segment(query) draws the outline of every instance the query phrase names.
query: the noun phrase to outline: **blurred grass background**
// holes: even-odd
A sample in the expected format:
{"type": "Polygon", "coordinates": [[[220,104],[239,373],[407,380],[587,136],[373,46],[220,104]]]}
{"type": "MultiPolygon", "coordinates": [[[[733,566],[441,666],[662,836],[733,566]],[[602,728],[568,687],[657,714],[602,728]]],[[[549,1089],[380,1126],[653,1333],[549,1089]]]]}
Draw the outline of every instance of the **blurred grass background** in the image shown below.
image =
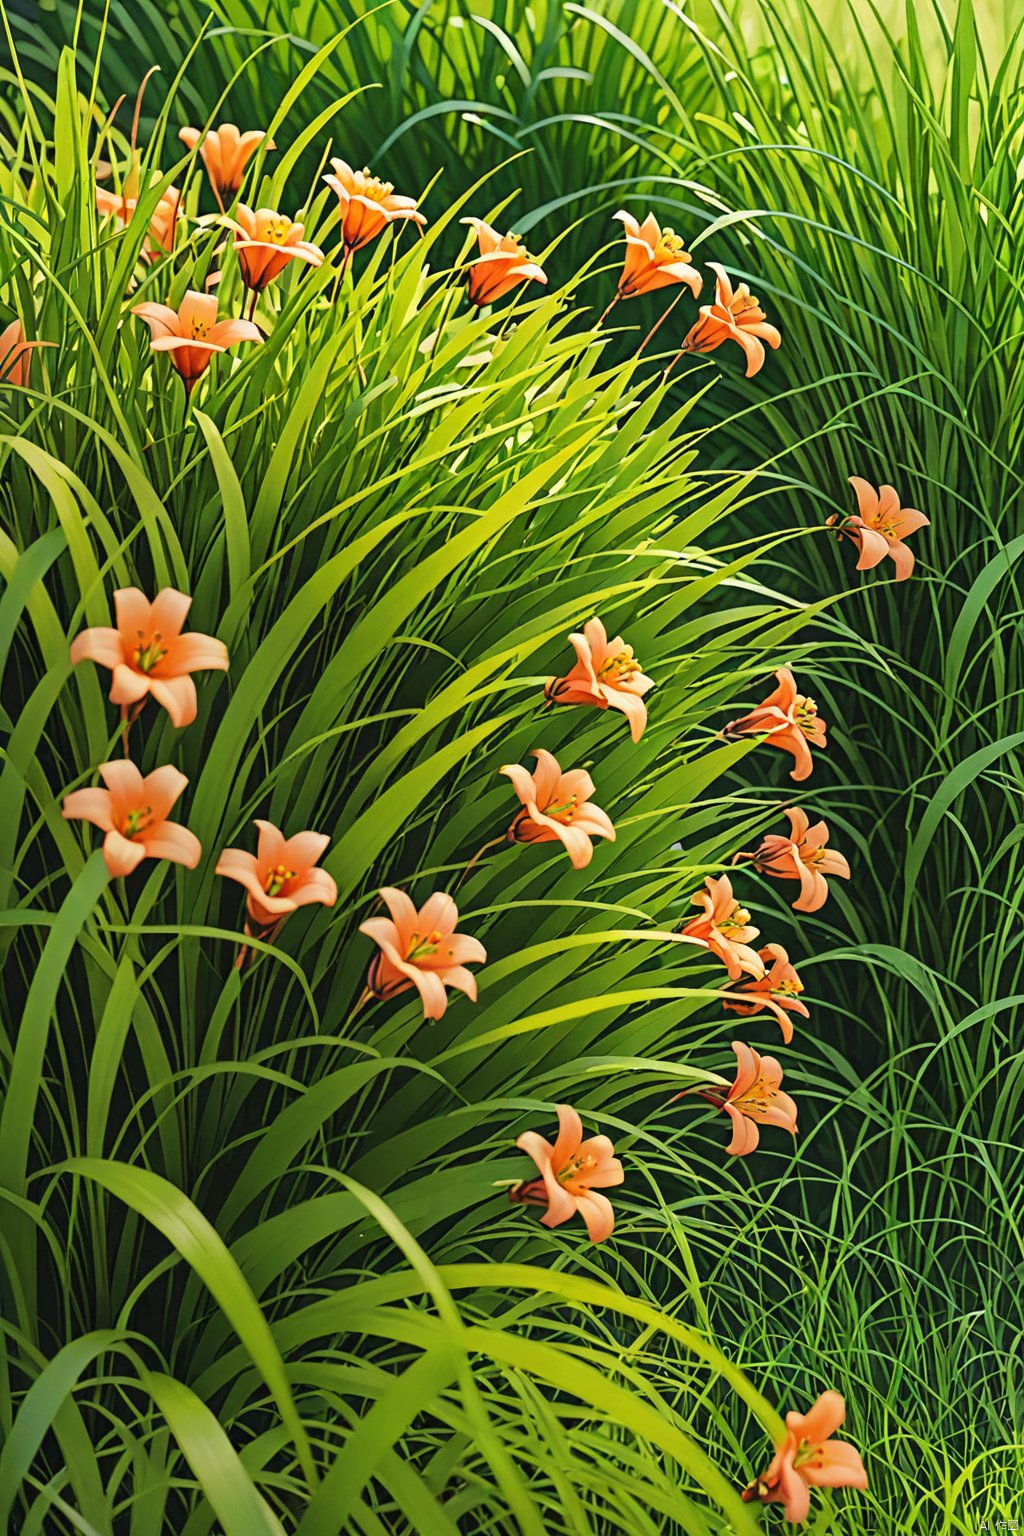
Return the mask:
{"type": "MultiPolygon", "coordinates": [[[[785,937],[814,990],[813,1018],[791,1057],[806,1111],[796,1156],[771,1147],[752,1166],[722,1170],[716,1140],[653,1109],[647,1088],[594,1097],[606,1122],[644,1123],[635,1155],[662,1189],[657,1211],[641,1202],[618,1238],[614,1283],[702,1326],[772,1396],[803,1403],[829,1382],[844,1389],[873,1474],[870,1494],[822,1515],[821,1532],[972,1533],[981,1521],[1022,1517],[1024,1402],[1019,1386],[1024,1261],[1020,1233],[1022,1054],[1013,1023],[1021,1002],[1021,611],[1024,282],[1022,19],[1003,7],[771,3],[686,7],[646,0],[327,5],[318,0],[40,7],[7,0],[9,34],[45,118],[63,45],[75,45],[86,75],[105,27],[98,95],[106,108],[158,63],[143,111],[146,142],[168,121],[166,169],[179,123],[229,116],[244,127],[270,122],[297,75],[328,46],[286,116],[289,143],[317,124],[293,174],[299,203],[331,136],[334,151],[416,193],[444,172],[427,205],[431,218],[486,177],[486,202],[515,198],[507,217],[594,318],[605,307],[618,261],[614,209],[654,210],[685,235],[697,259],[717,258],[752,282],[784,334],[783,346],[749,384],[729,358],[678,369],[656,402],[662,428],[708,384],[688,414],[701,487],[718,488],[732,472],[760,469],[752,494],[719,535],[765,546],[743,603],[801,615],[795,640],[735,620],[732,576],[701,597],[723,628],[684,632],[680,691],[708,632],[721,634],[723,669],[738,668],[748,699],[783,650],[803,663],[832,731],[828,759],[816,769],[813,802],[855,864],[856,880],[817,917],[793,926],[782,891],[762,890],[755,905],[762,928],[785,937]],[[850,506],[847,475],[891,481],[931,518],[912,583],[899,590],[851,572],[852,556],[823,533],[824,517],[850,506]],[[809,616],[805,606],[850,589],[845,601],[809,616]]],[[[717,1461],[735,1455],[739,1420],[711,1391],[680,1386],[671,1352],[608,1334],[606,1344],[690,1413],[717,1461]]],[[[627,1009],[615,1034],[603,1018],[591,1046],[633,1056],[688,1051],[712,1066],[707,1009],[692,1026],[670,1002],[639,1026],[627,1009]]],[[[779,775],[746,757],[716,789],[753,828],[780,804],[779,775]]],[[[622,1490],[597,1510],[585,1495],[565,1518],[567,1530],[674,1530],[667,1514],[640,1513],[622,1490]]],[[[524,1242],[509,1219],[431,1239],[431,1257],[454,1263],[524,1242]]],[[[543,1410],[515,1374],[491,1403],[512,1443],[543,1410]],[[526,1393],[519,1419],[503,1394],[526,1393]]],[[[24,114],[17,80],[6,78],[4,196],[14,199],[24,114]]],[[[617,310],[611,355],[624,365],[660,307],[617,310]]],[[[494,1494],[457,1528],[506,1531],[520,1518],[494,1494]]],[[[688,870],[727,856],[737,830],[701,843],[699,819],[684,857],[688,870]]],[[[680,876],[652,853],[648,876],[657,901],[678,899],[680,876]]],[[[440,1456],[433,1426],[416,1426],[410,1460],[440,1456]]],[[[48,451],[78,466],[76,435],[55,427],[48,451]]],[[[260,484],[255,434],[242,475],[247,505],[260,484]]],[[[600,1465],[608,1440],[591,1423],[578,1438],[600,1465]]],[[[11,507],[32,503],[23,468],[9,493],[11,507]]],[[[725,675],[700,706],[732,704],[725,675]]],[[[319,1269],[288,1284],[328,1284],[334,1256],[319,1269]]],[[[207,577],[212,628],[225,573],[207,577]]],[[[367,1273],[387,1265],[379,1247],[358,1259],[367,1273]]],[[[383,1502],[376,1515],[386,1529],[408,1530],[383,1502]]],[[[697,1511],[675,1515],[681,1531],[702,1531],[697,1511]]],[[[394,707],[420,707],[415,688],[394,707]]]]}

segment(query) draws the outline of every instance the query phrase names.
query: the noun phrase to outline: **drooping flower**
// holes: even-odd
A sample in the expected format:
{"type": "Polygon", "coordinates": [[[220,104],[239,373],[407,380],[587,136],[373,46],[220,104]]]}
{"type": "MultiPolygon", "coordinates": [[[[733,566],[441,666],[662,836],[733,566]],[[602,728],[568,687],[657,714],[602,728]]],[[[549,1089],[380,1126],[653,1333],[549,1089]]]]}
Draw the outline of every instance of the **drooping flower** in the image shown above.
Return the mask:
{"type": "Polygon", "coordinates": [[[810,776],[813,767],[810,745],[823,749],[827,746],[825,723],[818,717],[816,700],[798,693],[793,673],[787,668],[776,670],[777,687],[757,708],[726,726],[722,735],[729,739],[751,734],[762,735],[765,744],[779,748],[791,754],[796,762],[790,776],[795,781],[802,781],[810,776]]]}
{"type": "Polygon", "coordinates": [[[755,978],[762,978],[765,965],[749,943],[758,936],[759,930],[750,925],[750,913],[742,907],[734,895],[730,879],[723,875],[719,878],[707,877],[704,889],[695,893],[690,903],[701,908],[701,915],[686,923],[680,930],[681,934],[699,940],[725,964],[730,978],[737,980],[745,972],[755,978]]]}
{"type": "Polygon", "coordinates": [[[619,211],[613,216],[624,225],[627,247],[623,272],[618,285],[617,294],[620,299],[638,295],[675,284],[687,284],[695,298],[699,296],[702,286],[701,274],[690,264],[691,258],[681,238],[668,228],[662,229],[652,212],[640,223],[626,211],[619,211]]]}
{"type": "Polygon", "coordinates": [[[798,995],[803,992],[803,985],[783,946],[771,942],[758,951],[765,968],[763,976],[743,981],[735,992],[723,994],[723,1006],[728,1010],[748,1017],[766,1009],[771,1011],[778,1021],[785,1043],[789,1043],[793,1036],[793,1026],[789,1013],[796,1013],[805,1018],[809,1017],[809,1011],[798,995]]]}
{"type": "Polygon", "coordinates": [[[55,343],[40,341],[26,341],[20,320],[16,318],[0,333],[0,385],[5,384],[20,388],[27,388],[29,384],[29,374],[32,352],[38,348],[54,346],[55,343]]]}
{"type": "Polygon", "coordinates": [[[230,346],[249,341],[262,343],[263,338],[256,325],[247,320],[231,318],[218,319],[217,297],[188,290],[177,312],[162,303],[145,302],[134,306],[132,312],[149,325],[153,351],[168,351],[189,395],[198,378],[204,373],[214,353],[224,353],[230,346]]]}
{"type": "Polygon", "coordinates": [[[197,693],[190,673],[206,670],[228,670],[228,652],[222,641],[202,633],[181,634],[192,599],[173,588],[163,588],[151,603],[137,587],[115,590],[114,597],[116,628],[96,627],[82,631],[70,645],[70,659],[74,665],[87,659],[112,670],[111,702],[124,706],[142,703],[149,695],[166,710],[177,729],[194,721],[197,713],[197,693]]]}
{"type": "Polygon", "coordinates": [[[877,492],[866,480],[854,475],[848,481],[855,488],[858,504],[858,513],[844,517],[834,514],[827,519],[827,526],[836,526],[840,536],[849,536],[859,550],[857,570],[872,569],[888,555],[895,565],[895,581],[903,581],[911,576],[916,558],[903,541],[913,532],[930,525],[930,520],[919,510],[901,507],[897,492],[891,485],[883,484],[877,492]]]}
{"type": "Polygon", "coordinates": [[[460,221],[472,228],[477,238],[479,254],[470,264],[468,270],[468,291],[471,301],[480,307],[494,303],[522,281],[533,281],[546,285],[547,277],[540,265],[529,256],[521,239],[512,233],[503,236],[479,218],[467,218],[460,221]]]}
{"type": "Polygon", "coordinates": [[[642,696],[654,685],[652,679],[644,675],[631,647],[618,635],[609,642],[603,623],[595,617],[584,625],[583,633],[570,633],[569,639],[576,653],[576,664],[565,677],[549,679],[545,688],[545,698],[554,703],[592,705],[602,709],[611,707],[619,710],[628,718],[632,740],[639,742],[646,724],[647,713],[642,696]]]}
{"type": "MultiPolygon", "coordinates": [[[[169,255],[174,249],[178,225],[181,218],[180,203],[181,195],[178,188],[171,186],[164,191],[151,215],[146,237],[141,248],[141,257],[148,263],[154,262],[157,254],[155,247],[169,255]]],[[[95,190],[96,206],[101,219],[112,219],[119,229],[126,227],[133,217],[140,200],[138,169],[136,165],[129,172],[120,193],[97,185],[95,190]]]]}
{"type": "Polygon", "coordinates": [[[845,1420],[845,1404],[841,1395],[830,1390],[821,1394],[807,1414],[788,1412],[785,1419],[786,1437],[777,1448],[767,1471],[742,1492],[743,1501],[777,1502],[783,1504],[785,1518],[792,1523],[801,1523],[810,1516],[810,1487],[867,1489],[868,1481],[860,1454],[852,1444],[831,1438],[845,1420]]]}
{"type": "Polygon", "coordinates": [[[249,291],[261,293],[293,259],[298,259],[318,268],[325,258],[321,248],[302,239],[304,226],[273,210],[262,208],[255,211],[240,203],[233,217],[225,222],[234,230],[234,249],[238,257],[243,282],[249,291]]]}
{"type": "Polygon", "coordinates": [[[800,883],[800,895],[792,904],[794,910],[809,912],[818,910],[827,899],[828,888],[825,876],[836,876],[846,879],[850,878],[850,870],[846,857],[826,847],[829,829],[823,820],[810,826],[803,809],[796,808],[785,811],[791,827],[790,836],[768,834],[752,857],[753,866],[760,872],[779,879],[797,879],[800,883]]]}
{"type": "Polygon", "coordinates": [[[336,882],[326,871],[316,867],[330,840],[327,835],[305,830],[288,838],[272,823],[257,819],[253,824],[260,830],[256,856],[240,849],[223,849],[216,866],[216,874],[239,882],[247,892],[247,917],[258,931],[271,929],[300,907],[314,902],[333,907],[337,899],[336,882]]]}
{"type": "Polygon", "coordinates": [[[410,220],[422,227],[427,219],[418,211],[416,198],[395,194],[392,183],[383,181],[371,175],[368,169],[354,170],[343,160],[335,158],[330,161],[333,174],[324,176],[324,180],[338,196],[342,222],[341,236],[346,260],[373,240],[392,222],[410,220]]]}
{"type": "Polygon", "coordinates": [[[732,1137],[726,1151],[732,1155],[743,1156],[753,1152],[759,1144],[759,1127],[765,1125],[777,1126],[796,1135],[797,1108],[792,1098],[780,1091],[783,1069],[774,1057],[760,1055],[743,1042],[733,1042],[732,1048],[737,1058],[736,1078],[727,1091],[714,1087],[695,1090],[705,1099],[730,1117],[733,1127],[732,1137]]]}
{"type": "Polygon", "coordinates": [[[775,349],[781,344],[781,335],[776,327],[768,323],[765,314],[746,283],[741,283],[734,289],[725,269],[717,263],[707,263],[717,275],[715,301],[711,306],[701,306],[698,320],[686,336],[678,355],[694,352],[707,353],[730,339],[739,344],[746,356],[746,377],[751,377],[759,371],[765,359],[764,343],[775,349]]]}
{"type": "Polygon", "coordinates": [[[564,774],[552,754],[542,749],[533,753],[537,765],[533,775],[522,765],[504,765],[499,772],[510,778],[523,807],[509,827],[508,840],[519,842],[544,842],[558,840],[563,843],[574,867],[580,869],[589,865],[593,854],[592,838],[600,837],[615,841],[615,828],[605,812],[591,802],[595,785],[586,770],[572,770],[564,774]]]}
{"type": "Polygon", "coordinates": [[[371,963],[367,979],[368,992],[382,1000],[416,987],[422,997],[425,1018],[436,1020],[444,1015],[447,1005],[446,987],[456,988],[476,1002],[477,994],[476,977],[467,969],[468,963],[486,963],[486,950],[476,938],[455,932],[459,912],[452,896],[436,891],[418,912],[410,897],[400,890],[386,887],[379,892],[391,914],[390,918],[372,917],[361,924],[359,929],[379,946],[380,952],[371,963]]]}
{"type": "Polygon", "coordinates": [[[577,1112],[568,1105],[556,1105],[559,1128],[554,1146],[536,1132],[524,1132],[517,1138],[516,1146],[533,1158],[541,1177],[520,1183],[510,1190],[509,1197],[514,1203],[546,1205],[541,1223],[552,1229],[573,1217],[577,1212],[583,1217],[591,1242],[598,1243],[608,1238],[614,1229],[614,1212],[610,1201],[598,1190],[622,1184],[624,1177],[621,1161],[614,1156],[614,1146],[607,1136],[599,1135],[584,1140],[581,1120],[577,1112]]]}
{"type": "Polygon", "coordinates": [[[198,148],[216,198],[222,209],[231,203],[241,186],[249,160],[264,142],[268,151],[274,150],[275,145],[263,130],[251,130],[241,133],[235,124],[225,123],[203,135],[196,128],[184,127],[179,130],[178,138],[191,150],[198,148]]]}
{"type": "Polygon", "coordinates": [[[162,767],[144,777],[133,763],[124,759],[103,763],[98,770],[107,788],[84,788],[72,792],[64,798],[62,814],[65,819],[83,819],[104,831],[103,855],[111,875],[123,876],[132,872],[144,858],[166,859],[194,869],[201,855],[200,841],[187,828],[166,819],[189,780],[173,766],[162,767]]]}

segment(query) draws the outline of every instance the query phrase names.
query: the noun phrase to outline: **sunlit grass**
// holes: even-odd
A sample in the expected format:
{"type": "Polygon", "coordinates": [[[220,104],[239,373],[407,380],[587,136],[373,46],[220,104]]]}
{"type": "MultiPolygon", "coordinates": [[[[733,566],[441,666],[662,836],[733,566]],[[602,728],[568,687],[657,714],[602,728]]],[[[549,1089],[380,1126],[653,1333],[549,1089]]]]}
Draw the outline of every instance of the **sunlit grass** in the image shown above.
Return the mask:
{"type": "MultiPolygon", "coordinates": [[[[737,1487],[761,1467],[766,1430],[660,1317],[697,1331],[782,1411],[837,1386],[871,1474],[868,1494],[821,1503],[821,1532],[963,1533],[1024,1515],[1015,1362],[1021,1338],[1019,936],[1021,299],[1020,50],[988,23],[979,56],[965,6],[943,31],[934,12],[761,6],[689,27],[668,5],[484,7],[428,6],[415,32],[406,6],[364,16],[286,101],[295,76],[336,33],[338,8],[221,3],[209,37],[198,5],[172,23],[114,15],[93,127],[163,51],[142,124],[170,172],[179,121],[205,122],[230,84],[228,115],[307,146],[295,165],[270,157],[258,201],[305,207],[313,237],[332,243],[331,200],[314,182],[325,143],[417,194],[435,178],[427,243],[378,247],[333,309],[330,270],[273,289],[260,314],[272,342],[198,391],[192,417],[134,321],[116,328],[135,254],[91,223],[89,153],[65,73],[53,148],[36,135],[13,83],[4,103],[4,297],[54,341],[27,400],[5,391],[5,747],[0,826],[8,888],[3,1065],[9,1148],[24,1146],[29,1182],[10,1172],[4,1313],[14,1319],[3,1429],[32,1381],[82,1381],[73,1400],[41,1388],[0,1471],[0,1494],[48,1531],[257,1530],[722,1532],[717,1494],[684,1446],[638,1417],[641,1402],[737,1487]],[[785,656],[814,685],[832,742],[809,787],[856,871],[820,915],[795,921],[778,886],[743,890],[762,932],[790,945],[813,1013],[784,1059],[802,1134],[727,1167],[722,1124],[627,1062],[671,1060],[725,1072],[739,1021],[698,990],[719,977],[644,943],[568,946],[567,938],[678,921],[694,884],[772,821],[791,790],[777,761],[714,745],[713,734],[785,656]],[[196,593],[194,624],[229,642],[232,674],[203,682],[201,719],[181,735],[148,718],[147,751],[189,773],[188,816],[208,855],[194,878],[157,865],[130,906],[58,816],[59,798],[117,743],[98,677],[66,664],[66,637],[105,618],[112,586],[167,576],[196,593]],[[543,728],[545,744],[585,758],[624,831],[583,880],[535,848],[492,854],[457,890],[465,921],[490,948],[479,1002],[425,1028],[411,1004],[352,1017],[370,948],[355,932],[381,882],[452,882],[510,811],[499,765],[524,759],[543,728]],[[749,387],[728,360],[677,368],[668,393],[630,355],[660,303],[619,306],[624,332],[602,349],[586,328],[611,296],[615,207],[658,213],[756,285],[785,341],[749,387]],[[613,1246],[590,1251],[572,1228],[548,1235],[493,1187],[524,1172],[511,1141],[567,1096],[614,1138],[629,1167],[613,1246]],[[259,814],[331,831],[339,907],[290,927],[250,974],[232,971],[239,907],[211,866],[259,814]],[[520,191],[505,219],[550,253],[551,293],[517,301],[515,329],[470,319],[447,278],[460,238],[438,213],[487,175],[468,212],[520,191]],[[595,608],[617,619],[660,684],[640,748],[602,716],[540,710],[540,681],[564,663],[565,634],[595,608]],[[850,501],[847,474],[891,480],[932,518],[907,587],[860,577],[820,525],[850,501]],[[186,1195],[215,1225],[226,1250],[167,1264],[186,1195]],[[235,1444],[218,1495],[201,1446],[215,1434],[206,1403],[235,1444]],[[242,1297],[232,1259],[261,1303],[272,1351],[242,1297]],[[751,502],[729,473],[764,463],[751,502]],[[547,1295],[511,1265],[556,1270],[547,1295]],[[26,1099],[28,1039],[45,1053],[26,1099]],[[588,1278],[607,1288],[576,1305],[570,1291],[588,1278]],[[272,1350],[285,1359],[297,1433],[272,1350]],[[628,435],[649,403],[646,442],[628,435]]],[[[9,15],[42,126],[52,121],[56,55],[14,7],[9,15]]],[[[215,242],[201,234],[173,265],[179,288],[215,242]]],[[[98,36],[91,8],[80,20],[83,58],[98,36]]],[[[221,303],[237,314],[243,297],[228,275],[221,303]]]]}

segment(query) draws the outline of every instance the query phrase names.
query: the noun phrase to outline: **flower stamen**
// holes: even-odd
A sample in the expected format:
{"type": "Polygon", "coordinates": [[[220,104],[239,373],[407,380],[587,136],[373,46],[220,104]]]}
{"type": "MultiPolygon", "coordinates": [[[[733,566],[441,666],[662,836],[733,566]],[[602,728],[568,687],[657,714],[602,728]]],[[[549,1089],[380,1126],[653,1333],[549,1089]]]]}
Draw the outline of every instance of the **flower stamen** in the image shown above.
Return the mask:
{"type": "Polygon", "coordinates": [[[148,806],[131,810],[125,818],[122,827],[122,833],[126,838],[134,839],[148,826],[152,813],[152,807],[148,806]]]}
{"type": "Polygon", "coordinates": [[[263,888],[266,895],[273,897],[280,895],[289,881],[295,878],[297,872],[287,868],[283,865],[279,864],[272,867],[268,872],[265,878],[263,888]]]}

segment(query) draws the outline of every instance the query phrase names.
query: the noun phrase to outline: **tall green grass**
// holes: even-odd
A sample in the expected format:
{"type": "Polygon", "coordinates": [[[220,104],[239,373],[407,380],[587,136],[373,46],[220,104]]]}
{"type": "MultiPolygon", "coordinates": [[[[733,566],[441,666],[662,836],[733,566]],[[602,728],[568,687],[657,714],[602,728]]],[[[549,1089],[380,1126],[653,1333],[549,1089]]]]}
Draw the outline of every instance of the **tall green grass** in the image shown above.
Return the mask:
{"type": "MultiPolygon", "coordinates": [[[[738,1492],[779,1421],[712,1323],[692,1252],[701,1225],[673,1189],[723,1183],[721,1133],[651,1125],[671,1091],[726,1063],[717,974],[655,936],[684,916],[689,892],[767,819],[761,806],[717,791],[746,748],[713,740],[747,681],[799,646],[807,612],[758,580],[759,543],[739,536],[748,482],[698,473],[687,401],[672,410],[638,365],[610,364],[570,285],[483,319],[468,313],[452,273],[464,200],[433,197],[425,240],[379,243],[332,300],[333,268],[286,277],[260,305],[267,344],[217,361],[191,404],[123,300],[176,297],[203,277],[221,232],[198,228],[170,263],[139,265],[145,213],[121,235],[94,222],[94,163],[126,149],[65,54],[52,98],[26,98],[21,127],[4,145],[4,296],[41,340],[32,388],[3,396],[5,752],[0,788],[6,881],[2,1073],[3,1521],[41,1532],[499,1530],[757,1529],[738,1492]],[[150,864],[127,885],[110,881],[93,836],[61,820],[59,800],[119,748],[119,724],[92,666],[70,667],[67,642],[83,625],[106,621],[114,586],[173,582],[194,594],[191,624],[227,641],[232,671],[202,679],[199,720],[180,734],[153,708],[131,731],[143,767],[174,760],[190,777],[181,815],[205,845],[198,872],[150,864]],[[382,882],[415,891],[457,886],[464,926],[488,942],[478,1006],[461,1002],[432,1027],[408,1001],[357,1009],[371,946],[356,932],[382,882]],[[631,1168],[614,1249],[591,1253],[575,1231],[550,1234],[504,1196],[524,1165],[512,1142],[567,1097],[615,1137],[631,1168]],[[291,919],[279,944],[237,970],[238,898],[212,871],[220,847],[247,842],[258,815],[329,830],[338,906],[291,919]],[[543,848],[504,847],[462,877],[470,857],[516,810],[497,768],[542,743],[574,763],[588,762],[619,832],[586,875],[543,848]],[[566,661],[566,632],[595,610],[622,626],[658,677],[658,706],[638,747],[606,714],[545,708],[541,682],[566,661]],[[664,1278],[685,1288],[666,1305],[664,1278]]],[[[296,183],[288,150],[268,170],[254,202],[303,206],[308,229],[329,245],[337,218],[326,191],[296,183]]],[[[229,313],[244,301],[230,262],[217,295],[229,313]]],[[[776,1369],[756,1359],[760,1386],[770,1391],[776,1369]]]]}
{"type": "MultiPolygon", "coordinates": [[[[346,53],[374,46],[391,113],[384,122],[381,93],[355,101],[344,132],[372,160],[450,144],[470,180],[499,136],[526,152],[506,173],[533,193],[525,230],[567,223],[566,260],[605,248],[599,212],[650,207],[753,283],[784,330],[784,346],[751,386],[726,364],[695,419],[721,426],[705,444],[713,464],[735,469],[762,462],[773,487],[746,525],[765,534],[793,516],[821,532],[778,556],[779,584],[804,600],[852,586],[840,623],[823,626],[815,686],[834,722],[826,809],[860,845],[857,898],[845,910],[855,948],[830,923],[817,931],[833,1003],[826,1025],[831,1055],[821,1088],[830,1099],[847,1061],[864,1081],[855,1102],[868,1116],[861,1180],[849,1171],[845,1146],[828,1149],[825,1187],[858,1218],[858,1281],[827,1310],[839,1353],[875,1304],[880,1250],[891,1257],[898,1310],[873,1343],[867,1378],[919,1428],[935,1489],[914,1518],[965,1521],[1018,1513],[1013,1477],[997,1493],[984,1482],[998,1446],[1021,1443],[1019,1401],[1007,1390],[1001,1363],[1019,1335],[1019,1058],[1008,1023],[1021,991],[1018,908],[1020,451],[1021,447],[1021,38],[971,7],[759,6],[685,17],[676,6],[550,5],[531,18],[512,7],[435,4],[402,15],[389,8],[343,40],[333,66],[345,78],[346,53]],[[914,581],[896,593],[851,572],[852,557],[823,534],[825,515],[851,506],[848,474],[891,480],[932,518],[914,581]],[[983,1480],[974,1504],[939,1470],[946,1459],[983,1480]],[[908,1339],[955,1322],[960,1332],[940,1349],[908,1339]],[[911,1398],[897,1386],[910,1360],[915,1383],[911,1398]]],[[[220,19],[276,27],[277,15],[230,4],[220,19]]],[[[652,303],[621,342],[624,356],[661,307],[652,303]]],[[[681,392],[718,375],[717,361],[680,377],[681,392]]],[[[594,282],[591,303],[603,308],[611,275],[594,282]]],[[[793,1246],[773,1231],[770,1244],[792,1265],[793,1246]]],[[[245,90],[266,89],[257,71],[245,90]]]]}
{"type": "MultiPolygon", "coordinates": [[[[444,1530],[697,1531],[746,1528],[712,1469],[739,1487],[761,1457],[771,1414],[689,1350],[710,1342],[782,1409],[839,1386],[872,1477],[868,1495],[822,1503],[821,1531],[950,1534],[1021,1516],[1019,1107],[1017,862],[1020,369],[1020,47],[978,49],[969,10],[900,16],[897,38],[862,4],[829,21],[766,4],[689,23],[671,5],[389,6],[372,13],[224,0],[216,7],[110,13],[94,121],[157,60],[169,79],[146,95],[143,136],[170,171],[177,124],[228,115],[304,147],[295,167],[272,156],[259,201],[301,203],[329,244],[330,210],[313,188],[323,142],[418,192],[439,171],[427,244],[377,249],[350,300],[329,309],[329,273],[286,282],[271,342],[198,396],[190,421],[133,321],[115,330],[134,254],[90,224],[87,140],[68,71],[55,91],[59,27],[91,58],[101,14],[60,7],[42,33],[29,9],[7,11],[39,130],[12,79],[5,109],[3,294],[61,348],[42,357],[50,387],[9,409],[4,483],[8,742],[2,787],[13,895],[5,960],[5,1084],[32,1181],[11,1183],[5,1316],[12,1317],[0,1483],[31,1529],[167,1530],[444,1530]],[[810,788],[856,878],[785,937],[810,986],[812,1018],[783,1060],[802,1109],[797,1153],[768,1139],[750,1167],[723,1168],[721,1126],[666,1102],[665,1061],[724,1071],[728,1042],[709,971],[621,933],[675,921],[701,875],[753,840],[790,793],[780,768],[711,739],[784,655],[814,684],[833,743],[810,788]],[[147,751],[189,772],[186,812],[209,856],[194,878],[157,867],[132,905],[108,889],[55,807],[106,753],[115,722],[94,677],[67,673],[65,638],[105,616],[111,586],[167,575],[196,593],[194,623],[229,642],[233,671],[203,684],[201,719],[180,737],[146,720],[147,751]],[[489,945],[479,1004],[424,1027],[411,1005],[350,1017],[370,947],[354,933],[381,882],[451,882],[510,809],[495,768],[526,753],[543,727],[545,744],[593,759],[599,798],[624,828],[583,880],[537,850],[503,850],[458,887],[465,924],[489,945]],[[677,370],[667,392],[631,352],[660,304],[622,305],[606,341],[587,330],[612,290],[609,213],[626,201],[702,238],[693,248],[754,280],[785,340],[751,386],[725,361],[677,370]],[[524,1171],[510,1143],[563,1096],[616,1138],[630,1167],[613,1248],[588,1252],[567,1228],[548,1236],[493,1186],[524,1171]],[[238,905],[208,871],[259,813],[331,831],[339,908],[288,924],[278,953],[239,977],[231,968],[238,905]],[[445,283],[459,240],[438,216],[486,175],[470,212],[522,191],[506,216],[545,254],[554,292],[520,303],[496,353],[445,283]],[[594,609],[617,619],[659,682],[649,732],[636,750],[602,718],[539,711],[539,680],[562,664],[565,633],[594,609]],[[931,516],[914,581],[894,595],[821,532],[787,539],[845,504],[849,472],[892,481],[931,516]],[[23,1004],[43,1052],[30,1105],[11,1020],[23,1004]],[[310,1459],[328,1492],[309,1498],[310,1459]]],[[[750,898],[766,937],[788,933],[784,886],[750,898]]]]}

